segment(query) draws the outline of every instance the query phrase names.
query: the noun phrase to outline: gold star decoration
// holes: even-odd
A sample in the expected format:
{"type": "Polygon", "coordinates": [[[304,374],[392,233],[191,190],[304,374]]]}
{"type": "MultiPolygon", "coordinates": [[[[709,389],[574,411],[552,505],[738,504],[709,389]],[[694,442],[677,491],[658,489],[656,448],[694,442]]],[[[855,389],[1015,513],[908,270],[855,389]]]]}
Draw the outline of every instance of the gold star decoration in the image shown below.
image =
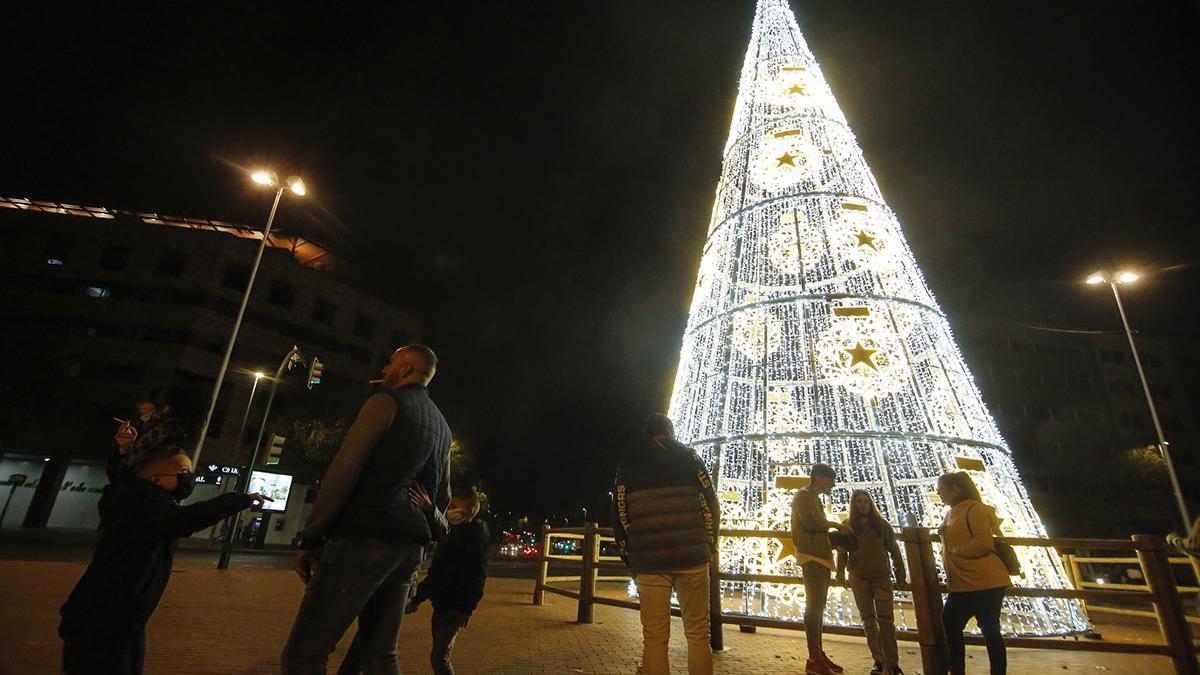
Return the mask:
{"type": "Polygon", "coordinates": [[[872,237],[862,229],[856,235],[858,242],[858,247],[867,246],[876,251],[879,251],[875,244],[876,238],[872,237]]]}
{"type": "Polygon", "coordinates": [[[791,536],[786,536],[778,539],[781,545],[781,548],[776,559],[776,563],[781,563],[785,560],[790,557],[794,562],[798,562],[795,544],[791,536]]]}
{"type": "Polygon", "coordinates": [[[799,84],[794,84],[788,89],[788,93],[792,94],[805,95],[807,91],[799,84]]]}
{"type": "Polygon", "coordinates": [[[879,350],[866,349],[859,340],[852,349],[843,349],[852,357],[851,367],[860,364],[866,365],[873,370],[878,370],[878,368],[872,359],[872,355],[879,350]]]}
{"type": "Polygon", "coordinates": [[[776,165],[780,167],[786,164],[795,167],[795,157],[786,152],[781,156],[782,157],[777,158],[778,165],[776,165]]]}

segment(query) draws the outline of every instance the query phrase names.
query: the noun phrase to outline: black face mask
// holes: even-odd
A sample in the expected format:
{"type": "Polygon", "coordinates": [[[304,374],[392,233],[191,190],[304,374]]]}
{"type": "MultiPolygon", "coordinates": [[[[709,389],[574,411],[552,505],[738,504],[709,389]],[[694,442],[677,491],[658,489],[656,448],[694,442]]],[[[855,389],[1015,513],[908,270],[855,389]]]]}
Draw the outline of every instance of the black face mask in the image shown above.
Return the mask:
{"type": "Polygon", "coordinates": [[[190,472],[176,474],[177,485],[171,492],[172,496],[178,501],[182,501],[186,499],[193,493],[195,485],[194,482],[194,474],[190,472]]]}

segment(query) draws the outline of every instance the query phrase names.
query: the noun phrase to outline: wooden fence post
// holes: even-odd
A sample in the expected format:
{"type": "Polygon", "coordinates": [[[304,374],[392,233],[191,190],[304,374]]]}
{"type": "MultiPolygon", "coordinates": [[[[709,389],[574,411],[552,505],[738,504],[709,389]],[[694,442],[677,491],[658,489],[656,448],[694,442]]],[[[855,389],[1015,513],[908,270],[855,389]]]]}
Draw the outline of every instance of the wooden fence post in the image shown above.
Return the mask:
{"type": "Polygon", "coordinates": [[[720,581],[720,573],[719,550],[713,556],[709,564],[710,644],[714,652],[723,651],[723,626],[720,581]]]}
{"type": "Polygon", "coordinates": [[[599,548],[599,531],[596,522],[585,522],[582,552],[582,566],[577,617],[577,622],[583,624],[593,624],[594,595],[595,596],[599,548]]]}
{"type": "Polygon", "coordinates": [[[547,558],[550,550],[550,526],[548,523],[543,525],[539,547],[538,570],[534,588],[532,604],[539,606],[544,604],[545,589],[548,573],[548,568],[549,562],[547,558]]]}
{"type": "MultiPolygon", "coordinates": [[[[1081,582],[1084,580],[1079,562],[1078,562],[1076,554],[1063,554],[1062,556],[1066,572],[1071,585],[1074,590],[1082,590],[1081,582]]],[[[1086,600],[1081,599],[1078,601],[1085,617],[1088,617],[1088,608],[1086,600]]]]}
{"type": "Polygon", "coordinates": [[[1164,539],[1159,535],[1138,535],[1131,537],[1137,547],[1137,555],[1142,566],[1149,590],[1154,596],[1154,608],[1160,627],[1177,675],[1200,675],[1200,665],[1197,661],[1196,649],[1191,638],[1191,630],[1186,620],[1164,539]]]}
{"type": "Polygon", "coordinates": [[[927,528],[904,528],[900,538],[905,544],[906,555],[909,565],[918,637],[924,672],[928,675],[946,675],[948,668],[948,657],[945,632],[941,622],[942,601],[930,533],[927,528]]]}

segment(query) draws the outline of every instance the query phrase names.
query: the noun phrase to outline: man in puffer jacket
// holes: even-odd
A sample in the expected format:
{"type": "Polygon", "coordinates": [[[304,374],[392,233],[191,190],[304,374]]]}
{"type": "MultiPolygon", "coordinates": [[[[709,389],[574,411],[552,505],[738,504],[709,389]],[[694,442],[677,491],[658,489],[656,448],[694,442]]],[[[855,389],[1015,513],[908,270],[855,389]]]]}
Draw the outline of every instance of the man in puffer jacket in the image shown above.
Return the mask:
{"type": "Polygon", "coordinates": [[[614,481],[614,534],[622,557],[638,586],[644,642],[642,672],[646,675],[665,675],[670,671],[667,652],[670,627],[670,600],[673,589],[678,596],[688,647],[688,675],[710,675],[713,671],[709,624],[709,563],[715,554],[720,517],[718,502],[706,467],[693,450],[674,440],[674,426],[667,416],[654,413],[643,422],[643,438],[623,454],[614,481]]]}

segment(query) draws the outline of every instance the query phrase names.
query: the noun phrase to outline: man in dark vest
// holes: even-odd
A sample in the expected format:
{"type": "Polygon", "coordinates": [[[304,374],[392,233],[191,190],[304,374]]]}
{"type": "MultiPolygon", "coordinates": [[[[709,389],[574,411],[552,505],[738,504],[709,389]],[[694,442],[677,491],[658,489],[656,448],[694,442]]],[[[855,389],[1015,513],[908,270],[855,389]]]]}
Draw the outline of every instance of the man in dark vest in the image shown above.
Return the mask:
{"type": "Polygon", "coordinates": [[[709,563],[716,551],[720,514],[713,486],[703,461],[688,447],[674,440],[674,426],[667,416],[654,413],[643,422],[643,438],[623,454],[614,479],[614,534],[622,557],[637,583],[644,640],[642,672],[646,675],[665,675],[669,672],[668,649],[672,590],[678,595],[688,650],[688,675],[710,675],[713,671],[709,618],[709,563]]]}
{"type": "Polygon", "coordinates": [[[295,554],[295,569],[307,587],[282,656],[283,673],[324,673],[328,658],[351,623],[358,619],[356,663],[368,673],[400,673],[396,658],[396,643],[412,576],[421,561],[425,545],[446,526],[441,517],[450,501],[448,461],[451,429],[425,389],[435,374],[437,359],[432,350],[420,344],[397,349],[384,369],[382,390],[367,400],[344,439],[323,480],[304,529],[301,549],[295,554]],[[410,487],[435,496],[430,514],[410,498],[410,487]]]}

